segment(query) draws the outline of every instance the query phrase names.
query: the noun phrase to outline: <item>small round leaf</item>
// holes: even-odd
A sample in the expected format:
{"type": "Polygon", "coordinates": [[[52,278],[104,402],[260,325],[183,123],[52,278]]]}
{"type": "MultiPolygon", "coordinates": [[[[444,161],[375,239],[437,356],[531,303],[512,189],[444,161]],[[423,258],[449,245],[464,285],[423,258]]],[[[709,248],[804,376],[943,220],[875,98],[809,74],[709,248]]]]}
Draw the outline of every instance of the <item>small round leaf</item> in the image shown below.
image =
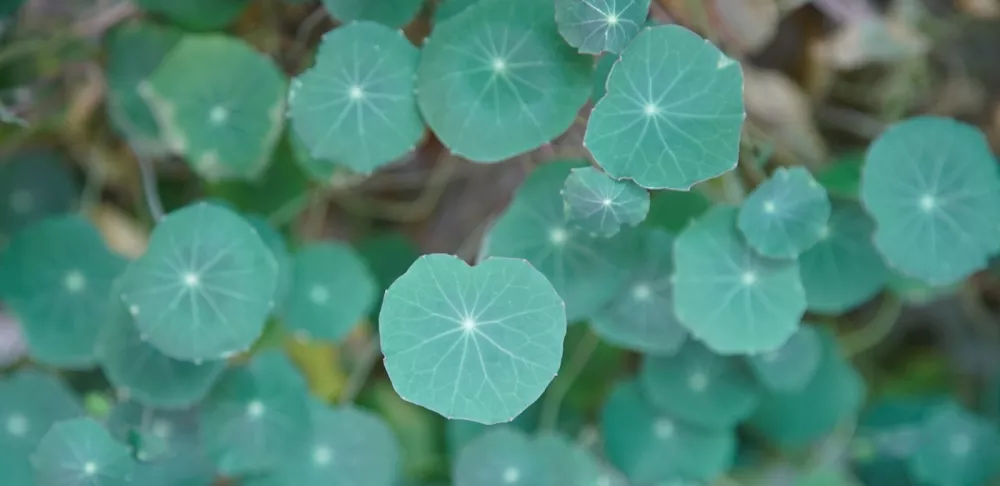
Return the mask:
{"type": "Polygon", "coordinates": [[[132,484],[135,465],[128,447],[115,441],[101,425],[89,418],[80,418],[65,421],[54,424],[41,440],[32,458],[37,484],[41,486],[115,486],[132,484]]]}
{"type": "Polygon", "coordinates": [[[779,391],[798,391],[805,387],[812,378],[819,366],[823,351],[821,339],[815,330],[810,326],[803,325],[783,346],[776,350],[749,357],[749,362],[751,369],[766,388],[779,391]]]}
{"type": "Polygon", "coordinates": [[[619,53],[639,31],[647,18],[651,0],[556,0],[556,20],[560,33],[567,42],[578,49],[580,53],[597,54],[606,51],[619,53]]]}
{"type": "Polygon", "coordinates": [[[585,231],[599,236],[610,237],[617,233],[623,225],[636,226],[644,220],[649,210],[650,198],[648,192],[628,181],[617,181],[592,167],[574,168],[565,181],[562,193],[566,206],[567,218],[572,224],[585,231]]]}
{"type": "Polygon", "coordinates": [[[502,427],[486,433],[468,444],[459,454],[454,462],[452,475],[455,486],[507,486],[514,484],[521,486],[549,486],[554,476],[549,464],[534,446],[535,445],[525,434],[508,427],[502,427]]]}
{"type": "Polygon", "coordinates": [[[800,167],[780,168],[766,181],[755,189],[743,203],[739,211],[738,225],[748,245],[764,256],[774,258],[795,258],[822,238],[831,212],[831,203],[825,191],[813,178],[807,169],[800,167]]]}
{"type": "Polygon", "coordinates": [[[993,424],[982,418],[974,415],[954,403],[947,403],[932,411],[918,432],[915,449],[909,460],[909,465],[913,475],[924,484],[935,486],[950,486],[955,485],[970,486],[984,484],[1000,475],[1000,440],[993,424]]]}

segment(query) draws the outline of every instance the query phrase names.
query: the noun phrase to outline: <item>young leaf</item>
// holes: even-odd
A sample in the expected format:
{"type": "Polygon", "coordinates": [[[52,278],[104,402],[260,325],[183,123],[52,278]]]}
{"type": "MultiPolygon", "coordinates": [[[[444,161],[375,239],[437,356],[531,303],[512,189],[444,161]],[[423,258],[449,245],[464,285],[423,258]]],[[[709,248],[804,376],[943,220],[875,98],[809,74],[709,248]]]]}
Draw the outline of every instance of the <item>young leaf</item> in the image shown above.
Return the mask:
{"type": "Polygon", "coordinates": [[[876,222],[875,244],[890,266],[903,273],[937,285],[950,284],[986,267],[988,258],[1000,248],[1000,175],[984,134],[975,127],[953,120],[929,116],[920,116],[896,124],[884,132],[869,148],[862,174],[861,199],[876,222]]]}
{"type": "Polygon", "coordinates": [[[774,351],[752,356],[748,358],[751,369],[760,381],[767,389],[779,391],[799,391],[809,383],[818,368],[822,354],[822,342],[817,332],[810,325],[803,325],[783,346],[774,351]]]}
{"type": "Polygon", "coordinates": [[[647,18],[651,0],[555,0],[556,9],[555,16],[561,36],[571,45],[577,48],[581,53],[596,54],[606,51],[615,53],[620,52],[625,46],[639,31],[647,18]]]}
{"type": "Polygon", "coordinates": [[[592,72],[592,59],[578,54],[564,42],[557,32],[552,1],[533,0],[482,0],[435,28],[425,43],[418,71],[418,103],[425,120],[444,145],[455,154],[476,162],[489,163],[498,162],[537,148],[565,132],[573,123],[589,95],[592,72]]]}
{"type": "Polygon", "coordinates": [[[753,412],[759,402],[760,392],[752,377],[741,367],[741,363],[734,358],[716,355],[697,342],[689,342],[674,356],[645,356],[638,380],[651,404],[672,416],[689,423],[713,430],[724,430],[734,427],[753,412]]]}
{"type": "Polygon", "coordinates": [[[324,6],[342,25],[357,21],[372,21],[393,28],[399,28],[404,26],[414,19],[420,11],[424,0],[321,0],[324,6]]]}
{"type": "Polygon", "coordinates": [[[566,205],[567,218],[572,224],[585,231],[599,236],[608,237],[615,235],[623,225],[636,226],[644,220],[649,210],[649,195],[647,191],[627,181],[616,181],[592,167],[572,169],[564,184],[562,195],[566,205]]]}
{"type": "Polygon", "coordinates": [[[251,0],[137,0],[138,6],[148,12],[160,14],[186,28],[194,30],[214,30],[223,28],[232,23],[249,4],[251,0]]]}
{"type": "Polygon", "coordinates": [[[180,40],[146,82],[139,85],[139,92],[152,109],[168,147],[183,157],[200,176],[210,181],[225,179],[255,179],[265,168],[283,128],[287,84],[283,75],[271,60],[239,40],[218,34],[187,35],[180,40]]]}
{"type": "Polygon", "coordinates": [[[691,332],[715,352],[725,354],[752,354],[778,349],[797,329],[806,306],[805,293],[800,280],[798,263],[794,260],[773,260],[760,256],[743,242],[736,225],[736,208],[720,206],[710,210],[685,229],[677,238],[674,249],[675,274],[674,279],[674,300],[677,317],[691,332]]]}
{"type": "Polygon", "coordinates": [[[293,281],[287,301],[281,312],[285,324],[292,332],[305,338],[339,342],[351,331],[370,310],[376,298],[377,289],[374,278],[359,255],[350,246],[339,243],[328,242],[314,244],[301,248],[294,257],[293,281]]]}
{"type": "Polygon", "coordinates": [[[687,190],[696,183],[718,176],[733,169],[737,163],[741,129],[745,114],[743,98],[743,75],[739,63],[727,57],[712,44],[682,26],[671,25],[646,28],[629,43],[608,78],[607,93],[594,107],[587,126],[584,143],[600,166],[615,179],[628,178],[645,188],[687,190]]]}
{"type": "Polygon", "coordinates": [[[452,477],[455,486],[507,486],[514,484],[521,486],[549,486],[554,478],[550,463],[543,458],[535,448],[535,444],[525,434],[508,427],[502,427],[484,434],[470,443],[460,452],[453,465],[452,477]]]}
{"type": "Polygon", "coordinates": [[[134,475],[133,484],[145,486],[155,486],[206,485],[211,484],[215,476],[214,468],[198,440],[197,414],[192,411],[165,411],[145,407],[133,401],[119,402],[110,412],[106,426],[115,440],[126,441],[139,437],[140,441],[133,447],[134,456],[139,460],[134,475]]]}
{"type": "Polygon", "coordinates": [[[379,319],[385,368],[396,391],[402,398],[448,417],[490,424],[509,421],[516,417],[538,398],[554,377],[559,368],[566,329],[565,305],[545,277],[525,261],[505,258],[489,258],[471,268],[455,256],[436,254],[423,256],[386,291],[379,319]]]}
{"type": "Polygon", "coordinates": [[[79,418],[56,423],[42,438],[31,460],[35,470],[35,479],[39,485],[52,486],[109,486],[130,485],[135,468],[129,449],[124,445],[115,441],[101,425],[89,418],[79,418]]]}
{"type": "Polygon", "coordinates": [[[130,264],[123,276],[122,299],[135,319],[136,326],[149,342],[167,356],[188,361],[220,359],[249,348],[261,333],[273,305],[279,269],[273,255],[250,224],[233,212],[223,207],[202,202],[183,208],[164,217],[152,233],[147,251],[142,257],[130,264]]]}
{"type": "Polygon", "coordinates": [[[936,486],[985,484],[1000,474],[1000,440],[993,424],[965,410],[952,402],[940,406],[932,412],[918,432],[915,449],[909,460],[909,467],[914,477],[924,484],[936,486]]]}
{"type": "MultiPolygon", "coordinates": [[[[289,96],[289,104],[292,126],[313,158],[334,161],[359,173],[368,174],[411,151],[424,134],[424,126],[416,105],[414,87],[419,51],[398,31],[373,22],[357,22],[334,30],[324,35],[313,67],[292,81],[289,96]]],[[[377,1],[365,0],[376,5],[377,1]]]]}
{"type": "Polygon", "coordinates": [[[54,216],[33,224],[16,235],[5,252],[0,255],[0,294],[19,318],[32,357],[39,362],[67,368],[86,368],[96,364],[96,346],[101,328],[111,315],[113,304],[111,298],[111,285],[125,267],[126,261],[108,249],[100,233],[90,222],[77,215],[54,216]]]}
{"type": "Polygon", "coordinates": [[[824,237],[831,210],[831,203],[825,191],[813,178],[807,169],[800,167],[780,168],[769,179],[755,189],[743,203],[739,211],[738,225],[748,245],[764,256],[772,258],[795,258],[824,237]]]}
{"type": "Polygon", "coordinates": [[[33,150],[16,153],[0,165],[0,248],[3,248],[14,234],[27,226],[48,216],[70,212],[79,191],[76,182],[58,154],[50,151],[33,150]]]}

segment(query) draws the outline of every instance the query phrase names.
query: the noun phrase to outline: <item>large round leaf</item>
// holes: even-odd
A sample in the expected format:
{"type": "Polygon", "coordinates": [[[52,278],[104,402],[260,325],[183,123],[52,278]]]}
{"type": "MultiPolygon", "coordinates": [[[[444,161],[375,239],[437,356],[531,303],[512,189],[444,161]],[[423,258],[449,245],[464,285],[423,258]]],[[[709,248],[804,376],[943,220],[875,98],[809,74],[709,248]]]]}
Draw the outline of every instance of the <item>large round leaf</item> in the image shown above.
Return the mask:
{"type": "Polygon", "coordinates": [[[418,102],[424,118],[438,137],[453,153],[474,161],[488,163],[497,162],[536,148],[554,139],[570,127],[589,96],[592,65],[590,58],[578,54],[562,40],[556,28],[553,2],[534,0],[482,0],[435,28],[425,43],[418,72],[418,102]]]}
{"type": "Polygon", "coordinates": [[[514,484],[521,486],[553,486],[554,472],[550,464],[536,449],[533,442],[524,434],[509,427],[502,427],[484,434],[470,443],[460,452],[453,465],[452,478],[455,486],[508,486],[514,484]]]}
{"type": "Polygon", "coordinates": [[[931,412],[915,438],[916,447],[908,463],[913,476],[925,484],[933,486],[971,486],[985,484],[996,479],[1000,471],[1000,440],[994,424],[965,410],[955,403],[948,403],[938,407],[931,412]]]}
{"type": "Polygon", "coordinates": [[[278,267],[273,255],[250,224],[228,209],[207,203],[197,203],[166,215],[153,231],[146,253],[130,265],[123,276],[122,298],[135,318],[136,326],[152,345],[168,356],[184,360],[210,360],[223,358],[246,349],[259,337],[272,306],[276,288],[278,267]]]}
{"type": "Polygon", "coordinates": [[[115,441],[101,425],[89,418],[79,418],[56,423],[42,438],[31,460],[35,470],[35,480],[39,486],[115,486],[132,484],[135,465],[128,447],[115,441]]]}
{"type": "Polygon", "coordinates": [[[674,300],[677,317],[696,336],[715,352],[727,354],[752,354],[774,350],[781,346],[797,329],[806,306],[805,293],[800,280],[798,263],[794,260],[774,260],[762,257],[744,243],[736,226],[736,208],[720,206],[710,210],[685,229],[677,238],[674,250],[675,273],[674,284],[674,300]]]}
{"type": "Polygon", "coordinates": [[[107,427],[114,439],[132,444],[134,456],[139,460],[135,471],[133,484],[145,486],[208,486],[215,478],[215,468],[208,459],[198,439],[197,413],[191,410],[179,411],[165,411],[145,407],[133,401],[118,403],[111,411],[107,419],[107,427]]]}
{"type": "Polygon", "coordinates": [[[567,209],[567,217],[572,224],[589,233],[607,237],[614,236],[623,225],[636,226],[644,220],[649,210],[649,195],[647,191],[627,181],[616,181],[592,167],[583,167],[572,170],[565,183],[562,193],[567,209]]]}
{"type": "Polygon", "coordinates": [[[247,6],[251,0],[137,0],[138,6],[150,12],[160,14],[189,29],[198,30],[213,30],[222,28],[232,23],[247,6]]]}
{"type": "MultiPolygon", "coordinates": [[[[324,35],[312,68],[293,80],[289,96],[289,106],[292,125],[312,157],[335,162],[366,175],[411,151],[424,134],[424,126],[416,105],[414,87],[419,51],[400,32],[372,22],[358,22],[336,29],[324,35]]],[[[378,1],[364,0],[377,5],[378,1]]]]}
{"type": "Polygon", "coordinates": [[[794,258],[811,247],[824,237],[824,230],[830,217],[831,203],[825,191],[805,168],[795,167],[789,169],[780,167],[771,178],[756,188],[743,203],[739,211],[738,225],[748,244],[764,256],[775,258],[794,258]]]}
{"type": "Polygon", "coordinates": [[[15,233],[23,228],[48,216],[69,212],[73,207],[78,189],[72,174],[56,152],[35,150],[16,153],[0,165],[0,249],[4,246],[15,233]]]}
{"type": "Polygon", "coordinates": [[[726,56],[713,45],[680,25],[647,27],[629,43],[609,75],[606,95],[598,101],[590,116],[584,142],[600,166],[614,178],[629,178],[645,188],[687,190],[695,183],[718,176],[733,169],[737,163],[741,129],[745,114],[743,98],[743,77],[740,65],[726,56]]]}
{"type": "Polygon", "coordinates": [[[347,23],[355,21],[373,21],[394,28],[402,27],[407,24],[419,13],[424,0],[321,0],[324,6],[332,16],[342,23],[347,23]]]}
{"type": "Polygon", "coordinates": [[[780,391],[799,391],[809,383],[819,366],[823,351],[821,339],[819,335],[812,326],[803,325],[784,345],[777,350],[749,357],[748,361],[752,370],[763,385],[768,389],[780,391]]]}
{"type": "Polygon", "coordinates": [[[50,217],[32,225],[18,233],[0,259],[0,293],[19,319],[32,357],[38,361],[62,367],[83,368],[96,364],[96,347],[101,327],[107,322],[113,309],[111,294],[112,284],[126,266],[126,260],[108,250],[99,232],[89,221],[74,215],[50,217]]]}
{"type": "Polygon", "coordinates": [[[556,20],[560,33],[567,42],[578,49],[581,53],[598,54],[604,51],[619,53],[639,31],[647,18],[651,0],[556,0],[556,20]]]}
{"type": "Polygon", "coordinates": [[[938,285],[950,284],[986,267],[988,257],[1000,250],[1000,178],[995,159],[983,133],[974,127],[952,120],[928,116],[921,116],[901,122],[889,128],[870,146],[862,174],[861,199],[876,221],[875,244],[891,266],[905,274],[938,285]]]}
{"type": "Polygon", "coordinates": [[[525,261],[503,258],[488,258],[472,268],[455,256],[436,254],[422,257],[387,290],[379,318],[384,364],[395,389],[403,399],[428,408],[444,416],[490,424],[509,421],[516,417],[538,398],[554,377],[559,368],[566,329],[565,305],[545,277],[525,261]]]}

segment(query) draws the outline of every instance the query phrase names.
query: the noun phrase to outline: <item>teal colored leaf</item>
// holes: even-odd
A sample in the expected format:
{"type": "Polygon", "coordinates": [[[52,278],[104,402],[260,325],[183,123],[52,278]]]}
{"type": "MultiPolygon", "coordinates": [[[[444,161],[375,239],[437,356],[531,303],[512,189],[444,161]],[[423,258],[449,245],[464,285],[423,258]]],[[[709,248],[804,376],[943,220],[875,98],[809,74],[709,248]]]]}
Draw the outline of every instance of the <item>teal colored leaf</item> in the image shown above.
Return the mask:
{"type": "Polygon", "coordinates": [[[321,0],[324,6],[340,23],[345,24],[357,21],[372,21],[393,28],[399,28],[404,26],[414,19],[420,11],[424,0],[321,0]]]}
{"type": "MultiPolygon", "coordinates": [[[[424,134],[424,126],[416,105],[414,88],[419,52],[400,31],[372,22],[357,22],[334,30],[324,35],[317,54],[314,66],[292,81],[289,96],[289,111],[293,127],[311,156],[317,159],[334,161],[359,173],[368,174],[412,151],[424,134]]],[[[364,0],[327,0],[327,3],[350,3],[376,5],[395,2],[364,0]]]]}
{"type": "Polygon", "coordinates": [[[642,240],[640,258],[634,263],[627,281],[618,294],[605,308],[597,312],[591,319],[593,330],[603,339],[615,345],[640,352],[654,354],[672,354],[678,351],[687,338],[687,332],[674,315],[672,288],[673,261],[672,257],[673,237],[665,231],[651,228],[640,233],[642,240]]]}
{"type": "Polygon", "coordinates": [[[591,99],[595,103],[605,96],[607,90],[607,80],[613,67],[619,59],[619,55],[611,52],[600,57],[597,61],[593,78],[592,95],[591,99]]]}
{"type": "Polygon", "coordinates": [[[626,381],[617,385],[610,395],[601,412],[600,419],[605,451],[609,461],[627,475],[633,484],[651,484],[660,481],[668,481],[680,476],[709,481],[718,477],[730,469],[735,459],[736,451],[736,439],[733,430],[710,430],[691,425],[655,409],[645,401],[638,383],[634,381],[626,381]]]}
{"type": "Polygon", "coordinates": [[[16,235],[0,258],[0,291],[9,307],[18,317],[32,357],[39,362],[67,368],[87,368],[96,364],[96,347],[100,331],[112,312],[111,286],[125,267],[126,261],[108,249],[100,233],[89,221],[75,215],[53,216],[33,224],[16,235]]]}
{"type": "Polygon", "coordinates": [[[772,390],[765,394],[757,410],[748,422],[751,429],[782,448],[797,448],[819,440],[834,430],[839,424],[856,416],[865,398],[865,385],[857,371],[841,356],[832,336],[825,331],[819,330],[822,343],[822,356],[819,366],[808,384],[798,391],[779,392],[772,390]]]}
{"type": "Polygon", "coordinates": [[[647,27],[628,44],[608,78],[606,95],[597,102],[589,118],[584,143],[599,165],[613,177],[631,179],[644,188],[686,190],[698,182],[716,177],[733,169],[737,163],[741,129],[745,114],[743,98],[743,78],[741,66],[709,42],[680,25],[647,27]]]}
{"type": "Polygon", "coordinates": [[[270,59],[239,40],[219,34],[186,35],[170,52],[146,83],[139,84],[139,92],[151,108],[169,148],[180,156],[203,178],[210,181],[229,179],[255,179],[264,171],[283,128],[287,84],[284,76],[270,59]]]}
{"type": "Polygon", "coordinates": [[[505,427],[512,427],[524,433],[530,433],[537,429],[540,412],[540,402],[536,402],[516,417],[511,422],[491,425],[486,425],[476,422],[454,419],[446,421],[445,428],[446,448],[450,456],[454,456],[469,443],[489,431],[505,427]]]}
{"type": "Polygon", "coordinates": [[[358,245],[358,252],[373,275],[380,291],[376,296],[376,301],[372,308],[372,317],[377,319],[378,310],[380,309],[384,291],[398,278],[403,275],[419,256],[419,252],[414,243],[403,234],[395,232],[377,233],[362,240],[358,245]]]}
{"type": "Polygon", "coordinates": [[[805,294],[799,275],[799,266],[795,260],[775,260],[762,257],[744,243],[736,226],[736,208],[720,206],[710,210],[692,223],[678,236],[674,249],[675,274],[674,281],[674,298],[676,315],[689,330],[715,352],[725,354],[753,354],[778,349],[796,330],[806,307],[805,294]]]}
{"type": "Polygon", "coordinates": [[[1000,440],[994,424],[965,410],[955,403],[949,403],[939,407],[930,414],[919,431],[916,440],[916,448],[909,460],[909,468],[915,478],[930,486],[970,486],[986,484],[1000,475],[1000,440]]]}
{"type": "Polygon", "coordinates": [[[820,241],[799,256],[800,275],[806,294],[807,308],[813,312],[828,314],[838,314],[852,309],[874,297],[885,285],[889,275],[881,256],[875,248],[872,239],[875,228],[874,223],[857,202],[834,198],[829,223],[822,229],[820,241]]]}
{"type": "Polygon", "coordinates": [[[437,24],[455,16],[469,7],[479,2],[481,0],[442,0],[436,3],[433,18],[434,23],[437,24]]]}
{"type": "Polygon", "coordinates": [[[237,17],[245,10],[251,0],[137,0],[138,6],[149,12],[159,14],[188,29],[197,30],[214,30],[223,28],[234,22],[237,17]]]}
{"type": "Polygon", "coordinates": [[[1000,178],[996,167],[997,163],[983,133],[973,126],[952,120],[929,116],[920,116],[893,125],[874,141],[868,151],[862,175],[861,200],[876,222],[875,244],[891,267],[907,275],[938,285],[950,284],[986,267],[990,256],[1000,250],[1000,178]]]}
{"type": "Polygon", "coordinates": [[[488,232],[485,239],[481,257],[496,256],[526,259],[550,281],[565,302],[568,318],[572,321],[591,315],[608,303],[627,278],[629,267],[623,261],[628,252],[624,250],[624,234],[611,239],[593,237],[567,224],[565,205],[559,192],[572,168],[583,166],[581,161],[559,161],[548,163],[535,169],[517,191],[513,201],[488,232]]]}
{"type": "Polygon", "coordinates": [[[400,464],[400,451],[398,442],[392,431],[381,418],[369,412],[350,406],[332,408],[316,400],[310,402],[310,414],[313,426],[312,438],[305,453],[281,466],[274,473],[245,481],[247,486],[395,486],[398,480],[400,464]]]}
{"type": "Polygon", "coordinates": [[[310,398],[299,377],[289,375],[285,366],[275,368],[272,360],[262,363],[254,360],[249,367],[237,368],[228,371],[199,409],[201,443],[221,474],[236,475],[274,472],[307,454],[313,425],[309,409],[310,398]]]}
{"type": "Polygon", "coordinates": [[[803,325],[785,344],[776,350],[749,357],[750,367],[758,379],[767,389],[781,391],[799,391],[809,383],[819,366],[823,351],[823,345],[818,333],[809,325],[803,325]]]}
{"type": "Polygon", "coordinates": [[[208,459],[198,439],[197,413],[190,411],[167,411],[148,408],[132,401],[116,404],[107,420],[107,429],[117,441],[141,438],[133,447],[134,456],[139,460],[135,471],[133,484],[145,486],[208,486],[215,478],[214,467],[208,459]]]}
{"type": "Polygon", "coordinates": [[[287,128],[285,134],[280,138],[267,166],[260,176],[253,180],[234,179],[211,182],[204,185],[206,198],[224,200],[241,212],[248,214],[268,215],[279,221],[291,220],[303,211],[309,202],[310,177],[300,166],[291,141],[293,136],[287,128]]]}
{"type": "Polygon", "coordinates": [[[627,181],[617,181],[592,167],[572,169],[564,184],[562,195],[566,205],[567,219],[575,226],[589,233],[607,237],[615,235],[623,225],[636,226],[644,220],[649,210],[649,195],[647,191],[627,181]]]}
{"type": "Polygon", "coordinates": [[[248,365],[252,374],[259,379],[281,384],[304,392],[308,392],[308,383],[297,367],[281,349],[269,349],[256,352],[248,365]]]}
{"type": "Polygon", "coordinates": [[[54,152],[45,150],[16,152],[0,165],[0,248],[4,247],[14,234],[27,226],[48,216],[69,212],[73,207],[79,190],[72,174],[60,155],[54,152]]]}
{"type": "Polygon", "coordinates": [[[509,427],[500,427],[479,437],[464,447],[453,463],[452,476],[454,486],[507,486],[514,484],[521,486],[550,486],[554,477],[550,462],[540,454],[535,445],[527,435],[509,427]]]}
{"type": "Polygon", "coordinates": [[[78,418],[55,423],[42,438],[31,460],[35,470],[35,481],[41,486],[115,486],[132,484],[135,465],[128,447],[115,441],[101,425],[89,418],[78,418]]]}
{"type": "Polygon", "coordinates": [[[425,42],[418,71],[418,102],[424,119],[445,146],[457,155],[476,162],[489,163],[498,162],[539,147],[565,132],[573,123],[589,95],[592,72],[592,59],[578,54],[564,42],[557,31],[552,2],[533,0],[482,0],[453,17],[451,21],[439,23],[425,42]]]}
{"type": "Polygon", "coordinates": [[[5,483],[13,485],[25,484],[30,485],[34,475],[29,458],[36,448],[40,440],[53,424],[60,421],[83,416],[85,412],[76,396],[62,382],[51,376],[32,369],[23,369],[0,379],[0,469],[3,473],[5,483]]]}
{"type": "Polygon", "coordinates": [[[858,199],[860,191],[860,183],[864,157],[864,153],[848,153],[838,158],[827,168],[817,175],[817,181],[826,188],[830,195],[854,200],[858,199]]]}
{"type": "Polygon", "coordinates": [[[559,485],[572,486],[600,486],[603,475],[597,459],[588,451],[564,435],[551,432],[542,432],[535,438],[534,447],[542,457],[559,480],[559,485]]]}
{"type": "Polygon", "coordinates": [[[930,413],[939,410],[942,404],[951,400],[948,396],[904,396],[878,397],[859,418],[855,442],[865,444],[867,451],[861,454],[855,454],[855,467],[860,478],[865,480],[865,484],[890,484],[895,480],[903,478],[910,482],[914,482],[909,470],[909,461],[917,447],[922,444],[918,439],[921,427],[930,413]]]}
{"type": "Polygon", "coordinates": [[[379,319],[381,343],[385,368],[396,391],[404,399],[448,417],[490,424],[511,421],[538,398],[554,377],[559,368],[566,329],[565,305],[545,277],[525,261],[505,258],[489,258],[471,268],[455,256],[436,254],[421,257],[386,292],[379,319]]]}
{"type": "Polygon", "coordinates": [[[831,211],[831,202],[825,191],[804,167],[778,168],[769,179],[755,189],[743,203],[739,211],[738,225],[748,245],[764,256],[774,258],[795,258],[818,242],[825,234],[831,211]]]}
{"type": "Polygon", "coordinates": [[[712,430],[725,430],[733,427],[752,414],[760,400],[760,392],[752,376],[742,367],[742,363],[735,358],[714,354],[698,342],[688,342],[675,356],[645,356],[638,381],[651,404],[677,419],[712,430]]]}
{"type": "Polygon", "coordinates": [[[263,217],[251,214],[245,216],[246,221],[252,226],[265,245],[269,248],[278,266],[278,275],[274,300],[276,308],[281,308],[291,290],[294,267],[293,258],[283,235],[263,217]]]}
{"type": "Polygon", "coordinates": [[[126,306],[115,298],[115,310],[102,330],[97,349],[102,371],[110,383],[117,389],[138,402],[151,407],[166,408],[183,408],[191,406],[205,397],[226,366],[226,361],[210,361],[198,364],[170,358],[142,339],[126,306]]]}
{"type": "Polygon", "coordinates": [[[676,191],[660,191],[653,193],[650,206],[650,211],[643,225],[664,228],[675,234],[680,232],[693,220],[705,213],[711,206],[710,201],[699,192],[693,190],[688,192],[676,191]]]}
{"type": "Polygon", "coordinates": [[[188,361],[221,359],[246,349],[260,336],[273,305],[278,277],[278,266],[270,250],[250,224],[233,212],[220,206],[201,202],[183,208],[165,216],[153,231],[145,254],[130,265],[123,276],[122,298],[135,318],[135,325],[151,344],[167,356],[188,361]]]}
{"type": "Polygon", "coordinates": [[[561,35],[569,44],[586,54],[598,54],[605,51],[616,53],[621,51],[643,26],[649,11],[650,0],[556,0],[556,20],[561,35]]]}
{"type": "Polygon", "coordinates": [[[377,289],[374,278],[362,259],[352,248],[342,243],[327,242],[313,244],[299,249],[294,258],[293,280],[288,298],[281,313],[285,324],[292,332],[305,338],[339,342],[366,316],[376,299],[377,289]]]}

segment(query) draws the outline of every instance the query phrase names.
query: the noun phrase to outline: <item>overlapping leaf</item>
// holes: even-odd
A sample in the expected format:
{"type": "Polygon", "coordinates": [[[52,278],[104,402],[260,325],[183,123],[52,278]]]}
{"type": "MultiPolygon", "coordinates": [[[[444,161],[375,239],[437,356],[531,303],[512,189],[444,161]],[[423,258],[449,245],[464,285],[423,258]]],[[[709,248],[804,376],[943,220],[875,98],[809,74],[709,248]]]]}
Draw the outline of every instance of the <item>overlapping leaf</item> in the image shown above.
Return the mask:
{"type": "Polygon", "coordinates": [[[14,234],[25,227],[46,217],[67,212],[73,207],[78,188],[67,166],[63,164],[63,159],[57,153],[46,150],[19,151],[0,165],[0,249],[4,246],[14,234]]]}
{"type": "Polygon", "coordinates": [[[345,24],[356,21],[372,21],[394,28],[403,27],[416,17],[423,4],[423,0],[322,0],[323,5],[340,23],[345,24]]]}
{"type": "Polygon", "coordinates": [[[194,30],[212,30],[224,27],[233,22],[236,18],[249,4],[251,0],[138,0],[137,3],[139,7],[149,12],[162,15],[186,28],[194,30]]]}
{"type": "Polygon", "coordinates": [[[617,53],[637,34],[645,22],[650,6],[650,0],[556,0],[556,20],[560,33],[567,42],[578,49],[580,53],[597,54],[606,51],[617,53]]]}
{"type": "Polygon", "coordinates": [[[644,220],[649,210],[649,195],[647,191],[628,181],[616,181],[592,167],[574,168],[566,179],[562,193],[566,205],[567,219],[574,225],[587,232],[606,237],[615,235],[622,226],[636,226],[644,220]]]}
{"type": "Polygon", "coordinates": [[[953,403],[940,406],[932,412],[920,429],[916,438],[916,447],[909,461],[909,466],[915,478],[926,484],[935,486],[984,484],[995,478],[1000,471],[1000,441],[994,425],[982,418],[976,416],[953,403]]]}
{"type": "Polygon", "coordinates": [[[215,477],[214,467],[205,454],[197,435],[198,426],[196,413],[190,410],[178,411],[165,411],[142,406],[133,401],[117,403],[107,418],[107,427],[114,439],[130,444],[138,462],[132,483],[147,486],[209,485],[215,477]]]}
{"type": "Polygon", "coordinates": [[[548,462],[536,451],[533,443],[528,436],[512,428],[502,427],[484,434],[470,443],[460,452],[453,465],[452,477],[455,486],[506,486],[513,484],[528,486],[550,486],[555,478],[548,462]]]}
{"type": "Polygon", "coordinates": [[[831,204],[825,191],[804,167],[778,168],[771,178],[756,188],[742,204],[738,218],[738,225],[748,244],[764,256],[774,258],[794,258],[811,247],[822,238],[830,216],[831,204]]]}
{"type": "Polygon", "coordinates": [[[115,486],[132,484],[135,465],[128,447],[114,440],[102,426],[90,418],[79,418],[56,423],[42,438],[31,460],[35,470],[35,480],[39,485],[52,486],[115,486]]]}
{"type": "Polygon", "coordinates": [[[803,325],[784,345],[777,350],[749,357],[748,361],[752,370],[760,381],[768,389],[780,391],[799,391],[808,384],[819,366],[823,350],[820,336],[811,326],[803,325]]]}

